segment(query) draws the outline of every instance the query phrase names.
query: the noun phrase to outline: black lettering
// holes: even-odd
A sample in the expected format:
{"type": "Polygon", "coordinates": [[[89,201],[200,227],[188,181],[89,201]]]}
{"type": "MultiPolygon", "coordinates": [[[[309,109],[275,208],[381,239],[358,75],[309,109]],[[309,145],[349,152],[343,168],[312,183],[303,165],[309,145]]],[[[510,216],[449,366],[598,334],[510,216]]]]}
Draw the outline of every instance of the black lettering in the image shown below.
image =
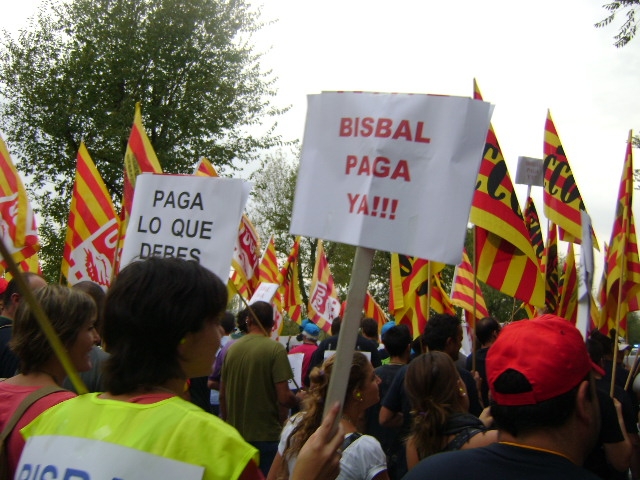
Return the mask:
{"type": "Polygon", "coordinates": [[[200,232],[200,238],[203,239],[212,239],[211,235],[213,223],[212,221],[202,221],[202,226],[200,232]]]}
{"type": "Polygon", "coordinates": [[[154,207],[155,207],[157,203],[161,201],[164,197],[164,192],[160,190],[156,190],[154,194],[153,208],[154,207]]]}

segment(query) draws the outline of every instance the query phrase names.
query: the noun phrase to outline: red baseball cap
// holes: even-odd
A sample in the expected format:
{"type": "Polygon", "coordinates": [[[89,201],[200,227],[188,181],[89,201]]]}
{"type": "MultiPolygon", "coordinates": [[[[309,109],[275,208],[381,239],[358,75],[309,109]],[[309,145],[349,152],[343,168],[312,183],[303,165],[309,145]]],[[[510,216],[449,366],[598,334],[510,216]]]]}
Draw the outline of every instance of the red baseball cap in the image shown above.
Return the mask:
{"type": "Polygon", "coordinates": [[[551,313],[533,319],[514,322],[503,329],[495,343],[488,350],[486,361],[486,372],[492,398],[498,405],[507,406],[533,405],[568,392],[579,384],[592,369],[603,376],[605,371],[591,361],[583,337],[572,323],[551,313]],[[494,386],[496,379],[507,370],[514,370],[522,374],[532,386],[532,391],[514,394],[496,392],[494,386]]]}

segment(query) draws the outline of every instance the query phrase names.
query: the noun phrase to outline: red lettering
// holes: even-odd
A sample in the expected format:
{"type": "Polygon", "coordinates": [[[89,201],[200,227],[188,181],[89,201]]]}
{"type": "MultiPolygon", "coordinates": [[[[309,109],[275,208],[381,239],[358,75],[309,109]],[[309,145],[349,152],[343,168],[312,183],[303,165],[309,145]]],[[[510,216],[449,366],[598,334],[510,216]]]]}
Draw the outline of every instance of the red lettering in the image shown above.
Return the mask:
{"type": "Polygon", "coordinates": [[[392,138],[396,140],[402,137],[408,141],[412,141],[412,138],[410,124],[408,120],[402,120],[399,125],[394,134],[392,138]]]}
{"type": "Polygon", "coordinates": [[[351,169],[357,166],[358,160],[357,156],[353,155],[348,155],[346,161],[346,174],[349,174],[351,169]]]}
{"type": "Polygon", "coordinates": [[[407,160],[400,160],[396,166],[390,178],[393,179],[401,178],[408,182],[411,181],[410,176],[408,164],[407,160]]]}
{"type": "Polygon", "coordinates": [[[373,131],[373,126],[375,122],[374,118],[370,117],[364,117],[361,124],[362,126],[360,133],[362,137],[367,137],[371,136],[374,130],[373,131]]]}
{"type": "Polygon", "coordinates": [[[343,117],[340,121],[340,125],[339,136],[346,137],[351,136],[353,135],[352,124],[352,119],[343,117]]]}
{"type": "Polygon", "coordinates": [[[373,174],[377,177],[388,177],[390,169],[389,168],[389,159],[384,157],[377,157],[374,162],[373,174]]]}
{"type": "Polygon", "coordinates": [[[359,175],[366,174],[364,175],[369,175],[371,174],[370,169],[370,165],[368,156],[364,156],[360,165],[360,167],[357,173],[359,175]]]}
{"type": "Polygon", "coordinates": [[[417,121],[417,126],[415,140],[416,142],[425,143],[430,143],[430,138],[424,137],[423,138],[424,122],[419,121],[418,123],[417,121]]]}
{"type": "Polygon", "coordinates": [[[368,195],[364,194],[361,201],[360,206],[357,212],[357,214],[361,214],[368,215],[369,213],[367,200],[367,196],[368,195]]]}
{"type": "Polygon", "coordinates": [[[349,213],[353,213],[353,212],[355,205],[355,204],[359,197],[359,194],[351,195],[353,194],[349,193],[347,194],[350,207],[349,205],[349,213]]]}
{"type": "Polygon", "coordinates": [[[388,118],[379,118],[377,124],[375,134],[376,137],[386,138],[390,137],[392,133],[391,128],[393,124],[393,120],[388,118]]]}

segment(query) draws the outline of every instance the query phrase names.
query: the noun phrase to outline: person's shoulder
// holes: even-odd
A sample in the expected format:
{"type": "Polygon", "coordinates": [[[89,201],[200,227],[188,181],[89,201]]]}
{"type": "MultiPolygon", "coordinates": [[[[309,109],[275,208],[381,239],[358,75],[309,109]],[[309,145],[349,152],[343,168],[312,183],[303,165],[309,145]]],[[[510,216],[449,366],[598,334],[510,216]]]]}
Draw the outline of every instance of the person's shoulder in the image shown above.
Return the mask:
{"type": "Polygon", "coordinates": [[[356,344],[360,350],[371,352],[373,355],[374,351],[377,355],[378,345],[373,341],[368,339],[361,335],[358,335],[356,344]]]}

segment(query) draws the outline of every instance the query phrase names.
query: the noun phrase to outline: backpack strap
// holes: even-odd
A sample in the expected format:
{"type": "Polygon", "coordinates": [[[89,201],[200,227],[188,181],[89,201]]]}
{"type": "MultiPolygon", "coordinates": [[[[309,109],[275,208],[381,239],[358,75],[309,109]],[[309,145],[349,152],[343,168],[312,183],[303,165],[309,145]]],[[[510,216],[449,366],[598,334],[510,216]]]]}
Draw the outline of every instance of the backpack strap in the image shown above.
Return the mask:
{"type": "Polygon", "coordinates": [[[469,427],[456,434],[456,435],[447,445],[443,451],[456,451],[461,449],[463,445],[469,441],[472,437],[480,433],[482,433],[487,430],[485,430],[473,427],[469,427]]]}
{"type": "Polygon", "coordinates": [[[31,393],[20,403],[0,434],[0,448],[4,448],[4,443],[6,439],[10,434],[27,409],[38,400],[52,393],[65,390],[57,386],[45,386],[31,393]]]}
{"type": "Polygon", "coordinates": [[[362,434],[357,432],[352,433],[352,434],[345,438],[341,447],[341,451],[343,452],[356,440],[362,436],[362,434]]]}

